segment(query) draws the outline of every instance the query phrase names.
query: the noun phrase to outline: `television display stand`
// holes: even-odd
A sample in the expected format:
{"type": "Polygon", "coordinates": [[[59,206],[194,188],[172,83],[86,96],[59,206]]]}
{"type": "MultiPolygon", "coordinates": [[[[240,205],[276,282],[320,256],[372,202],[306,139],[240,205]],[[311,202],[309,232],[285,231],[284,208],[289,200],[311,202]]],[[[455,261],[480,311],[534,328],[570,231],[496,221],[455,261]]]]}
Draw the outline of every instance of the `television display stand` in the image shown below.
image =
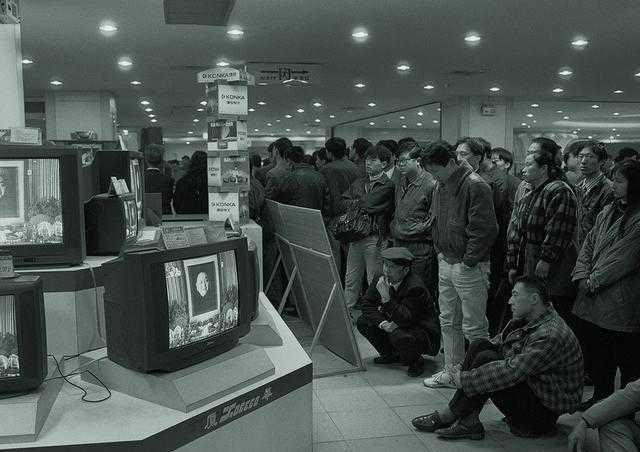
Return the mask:
{"type": "MultiPolygon", "coordinates": [[[[87,366],[109,389],[186,413],[259,381],[275,373],[275,366],[262,348],[247,344],[240,344],[234,348],[218,356],[192,366],[173,372],[141,373],[121,366],[106,358],[106,348],[81,355],[81,361],[95,360],[87,366]]],[[[88,373],[82,373],[83,380],[98,384],[88,373]]]]}
{"type": "Polygon", "coordinates": [[[36,441],[40,432],[63,385],[63,379],[59,378],[44,382],[39,388],[24,394],[0,399],[0,435],[0,443],[19,443],[36,441]]]}

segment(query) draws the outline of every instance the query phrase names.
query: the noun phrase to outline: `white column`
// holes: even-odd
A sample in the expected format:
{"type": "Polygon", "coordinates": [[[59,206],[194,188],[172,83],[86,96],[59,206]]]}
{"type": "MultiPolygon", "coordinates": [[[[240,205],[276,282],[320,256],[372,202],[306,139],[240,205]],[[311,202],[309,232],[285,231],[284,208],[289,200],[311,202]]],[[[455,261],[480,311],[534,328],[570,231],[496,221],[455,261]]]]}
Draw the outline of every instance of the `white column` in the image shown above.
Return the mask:
{"type": "Polygon", "coordinates": [[[25,127],[23,78],[22,73],[22,59],[20,29],[20,24],[0,24],[0,128],[19,127],[25,127]]]}

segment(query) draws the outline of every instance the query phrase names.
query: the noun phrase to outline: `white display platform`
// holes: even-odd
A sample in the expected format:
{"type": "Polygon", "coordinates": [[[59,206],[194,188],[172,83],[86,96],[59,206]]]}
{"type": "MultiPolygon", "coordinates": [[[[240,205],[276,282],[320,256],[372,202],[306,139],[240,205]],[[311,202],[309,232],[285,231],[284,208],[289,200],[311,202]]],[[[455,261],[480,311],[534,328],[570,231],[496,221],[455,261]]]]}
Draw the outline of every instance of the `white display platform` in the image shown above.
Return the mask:
{"type": "MultiPolygon", "coordinates": [[[[186,452],[203,451],[222,452],[234,451],[295,452],[310,451],[312,447],[312,374],[311,361],[291,332],[280,318],[267,298],[261,293],[260,305],[262,324],[270,323],[282,339],[282,345],[262,348],[276,368],[273,375],[188,413],[184,413],[114,391],[111,398],[101,403],[85,403],[80,400],[82,393],[68,384],[64,385],[36,441],[29,443],[13,443],[1,445],[6,450],[47,451],[128,451],[159,452],[176,450],[186,452]]],[[[90,398],[98,399],[106,395],[103,389],[72,376],[74,382],[88,388],[90,398]]]]}

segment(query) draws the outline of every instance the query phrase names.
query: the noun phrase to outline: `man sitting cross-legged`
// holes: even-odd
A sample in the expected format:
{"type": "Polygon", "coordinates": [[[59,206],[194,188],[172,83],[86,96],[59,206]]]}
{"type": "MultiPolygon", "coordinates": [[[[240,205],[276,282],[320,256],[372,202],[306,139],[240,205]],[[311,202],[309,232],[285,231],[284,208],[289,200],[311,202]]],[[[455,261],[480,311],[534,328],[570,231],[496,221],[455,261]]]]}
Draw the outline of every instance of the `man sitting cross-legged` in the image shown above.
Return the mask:
{"type": "Polygon", "coordinates": [[[423,353],[434,355],[438,353],[440,345],[439,323],[433,300],[421,277],[410,270],[414,256],[404,247],[391,247],[381,252],[383,273],[374,277],[363,299],[362,314],[357,321],[357,328],[381,355],[373,360],[378,364],[387,364],[402,363],[408,366],[408,376],[420,376],[424,370],[423,353]]]}
{"type": "Polygon", "coordinates": [[[546,284],[535,277],[521,277],[515,281],[509,304],[513,312],[513,319],[498,336],[491,340],[478,340],[471,343],[461,367],[454,370],[453,375],[457,390],[446,409],[413,419],[412,423],[419,430],[436,433],[440,437],[448,439],[484,439],[484,428],[479,419],[479,413],[489,398],[504,415],[513,435],[532,437],[542,435],[553,430],[559,415],[576,411],[582,398],[583,362],[581,349],[574,334],[550,304],[546,284]]]}

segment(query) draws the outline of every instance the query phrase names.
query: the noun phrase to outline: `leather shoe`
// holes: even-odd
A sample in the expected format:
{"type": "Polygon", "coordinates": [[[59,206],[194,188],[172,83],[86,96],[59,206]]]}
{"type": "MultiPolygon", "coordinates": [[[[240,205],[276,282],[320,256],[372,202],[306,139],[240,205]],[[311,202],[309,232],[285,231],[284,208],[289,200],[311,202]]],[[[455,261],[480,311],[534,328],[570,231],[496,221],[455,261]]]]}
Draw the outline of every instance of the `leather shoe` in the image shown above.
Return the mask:
{"type": "Polygon", "coordinates": [[[401,360],[398,354],[391,354],[389,355],[382,355],[377,357],[373,360],[375,364],[392,364],[401,363],[401,360]]]}
{"type": "Polygon", "coordinates": [[[419,358],[409,365],[407,372],[408,376],[413,377],[417,377],[423,374],[425,365],[424,359],[421,355],[419,358]]]}
{"type": "Polygon", "coordinates": [[[485,431],[481,422],[470,426],[465,425],[459,422],[458,422],[447,428],[442,428],[435,431],[439,438],[456,440],[454,439],[463,439],[482,440],[485,436],[485,431]]]}
{"type": "Polygon", "coordinates": [[[412,425],[418,430],[431,433],[435,432],[436,430],[445,428],[451,425],[450,424],[443,422],[437,410],[432,413],[427,415],[415,417],[412,421],[412,425]]]}

